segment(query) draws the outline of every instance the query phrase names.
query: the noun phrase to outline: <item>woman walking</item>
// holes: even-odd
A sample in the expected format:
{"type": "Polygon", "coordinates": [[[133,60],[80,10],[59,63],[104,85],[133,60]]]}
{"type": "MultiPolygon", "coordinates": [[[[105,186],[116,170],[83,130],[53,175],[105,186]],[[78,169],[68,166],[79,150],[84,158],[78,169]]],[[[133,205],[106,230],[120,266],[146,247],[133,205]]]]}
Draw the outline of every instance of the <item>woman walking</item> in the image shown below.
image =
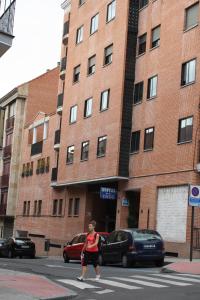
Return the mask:
{"type": "Polygon", "coordinates": [[[88,226],[89,231],[87,235],[85,243],[82,250],[81,257],[82,269],[82,273],[80,277],[77,277],[77,280],[80,281],[84,281],[87,270],[87,266],[88,264],[92,264],[94,267],[96,275],[96,280],[99,280],[100,278],[100,271],[98,262],[99,248],[98,250],[99,237],[100,239],[99,234],[98,235],[95,231],[96,223],[95,221],[91,221],[88,226]]]}

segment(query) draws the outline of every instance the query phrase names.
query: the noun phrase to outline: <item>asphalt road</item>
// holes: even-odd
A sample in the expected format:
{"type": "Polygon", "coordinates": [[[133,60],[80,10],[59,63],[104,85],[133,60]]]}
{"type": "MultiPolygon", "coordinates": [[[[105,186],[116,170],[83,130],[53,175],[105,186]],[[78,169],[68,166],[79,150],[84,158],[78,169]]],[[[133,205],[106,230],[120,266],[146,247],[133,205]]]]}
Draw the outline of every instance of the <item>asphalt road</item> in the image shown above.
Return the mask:
{"type": "Polygon", "coordinates": [[[166,274],[160,273],[161,269],[157,268],[152,265],[139,265],[133,268],[124,269],[120,266],[106,266],[101,268],[101,278],[100,282],[94,282],[94,271],[92,267],[89,268],[87,279],[83,284],[76,281],[76,277],[80,274],[80,263],[74,262],[66,264],[60,259],[41,258],[31,259],[14,259],[0,258],[0,267],[7,269],[43,275],[59,284],[74,290],[78,295],[76,299],[93,300],[101,299],[106,300],[125,300],[129,299],[134,300],[140,299],[151,300],[195,300],[200,299],[200,276],[194,276],[174,274],[166,274]]]}

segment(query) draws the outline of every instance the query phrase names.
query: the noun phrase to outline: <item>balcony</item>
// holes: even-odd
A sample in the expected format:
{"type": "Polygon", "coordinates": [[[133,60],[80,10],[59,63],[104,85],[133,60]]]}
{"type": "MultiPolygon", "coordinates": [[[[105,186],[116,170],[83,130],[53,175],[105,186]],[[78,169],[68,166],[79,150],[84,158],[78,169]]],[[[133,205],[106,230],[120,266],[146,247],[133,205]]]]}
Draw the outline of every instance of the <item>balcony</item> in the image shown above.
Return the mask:
{"type": "Polygon", "coordinates": [[[0,214],[1,216],[5,216],[6,214],[6,212],[7,204],[1,204],[0,207],[0,214]]]}
{"type": "Polygon", "coordinates": [[[8,188],[9,184],[9,175],[7,174],[0,177],[0,188],[8,188]]]}
{"type": "Polygon", "coordinates": [[[63,44],[66,45],[67,45],[68,41],[69,31],[69,21],[68,21],[64,23],[63,32],[63,44]]]}
{"type": "Polygon", "coordinates": [[[42,153],[43,147],[43,141],[42,141],[35,143],[31,145],[31,156],[32,156],[42,153]]]}
{"type": "Polygon", "coordinates": [[[51,181],[52,182],[58,181],[57,180],[57,175],[58,169],[56,168],[52,168],[51,181]]]}
{"type": "Polygon", "coordinates": [[[3,148],[3,157],[4,159],[7,158],[11,157],[12,150],[12,146],[10,145],[6,146],[3,148]]]}
{"type": "Polygon", "coordinates": [[[9,130],[14,128],[14,124],[15,118],[13,117],[9,118],[6,120],[6,130],[9,130]]]}
{"type": "Polygon", "coordinates": [[[12,46],[13,34],[14,18],[15,12],[15,8],[16,0],[10,1],[4,0],[0,0],[0,57],[3,56],[4,53],[8,51],[8,49],[12,46]]]}
{"type": "Polygon", "coordinates": [[[57,112],[58,114],[62,114],[63,106],[63,95],[64,97],[63,93],[58,95],[57,108],[57,112]]]}
{"type": "Polygon", "coordinates": [[[60,147],[60,130],[56,130],[55,132],[54,145],[54,149],[58,151],[60,147]]]}
{"type": "Polygon", "coordinates": [[[66,69],[67,61],[67,57],[66,56],[62,58],[60,68],[60,79],[64,80],[65,78],[66,69]]]}

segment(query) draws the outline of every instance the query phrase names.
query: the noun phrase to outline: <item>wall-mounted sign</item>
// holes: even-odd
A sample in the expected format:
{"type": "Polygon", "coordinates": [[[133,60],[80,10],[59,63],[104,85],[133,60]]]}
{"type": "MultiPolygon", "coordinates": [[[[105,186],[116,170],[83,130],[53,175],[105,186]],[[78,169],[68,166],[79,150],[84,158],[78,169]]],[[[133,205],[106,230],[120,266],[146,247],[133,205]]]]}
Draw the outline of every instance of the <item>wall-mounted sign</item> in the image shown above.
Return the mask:
{"type": "Polygon", "coordinates": [[[101,187],[100,190],[100,198],[103,199],[109,199],[113,200],[117,199],[117,190],[113,188],[101,187]]]}
{"type": "Polygon", "coordinates": [[[198,186],[190,185],[189,198],[189,206],[191,206],[200,207],[200,186],[198,186]]]}
{"type": "Polygon", "coordinates": [[[122,206],[127,207],[129,206],[129,200],[127,198],[123,198],[125,199],[122,199],[122,206]]]}

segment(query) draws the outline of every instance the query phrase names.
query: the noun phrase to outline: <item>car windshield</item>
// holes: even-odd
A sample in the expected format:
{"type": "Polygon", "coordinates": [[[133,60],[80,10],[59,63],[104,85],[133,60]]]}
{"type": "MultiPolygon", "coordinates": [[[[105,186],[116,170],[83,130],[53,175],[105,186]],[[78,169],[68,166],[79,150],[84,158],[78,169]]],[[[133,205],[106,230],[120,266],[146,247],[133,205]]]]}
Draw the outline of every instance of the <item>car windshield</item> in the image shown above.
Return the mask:
{"type": "Polygon", "coordinates": [[[133,232],[133,236],[135,241],[142,241],[153,240],[157,239],[155,240],[160,240],[162,239],[160,235],[157,232],[153,231],[141,230],[137,230],[133,232]]]}

